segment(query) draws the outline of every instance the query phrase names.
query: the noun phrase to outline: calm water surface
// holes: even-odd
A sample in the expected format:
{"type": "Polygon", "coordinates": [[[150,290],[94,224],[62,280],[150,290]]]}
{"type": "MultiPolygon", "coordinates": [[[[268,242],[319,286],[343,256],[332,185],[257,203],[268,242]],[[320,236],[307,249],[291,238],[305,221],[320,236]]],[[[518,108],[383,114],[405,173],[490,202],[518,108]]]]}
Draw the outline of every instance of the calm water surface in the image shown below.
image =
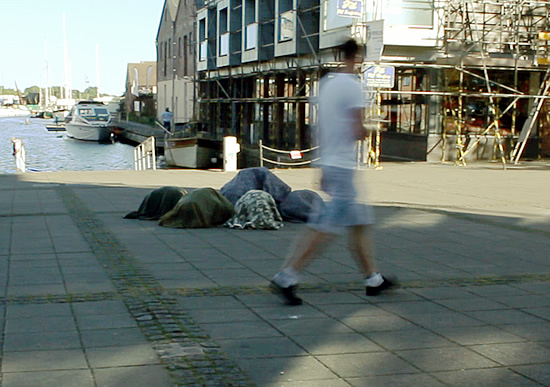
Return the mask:
{"type": "Polygon", "coordinates": [[[133,169],[133,146],[116,142],[107,144],[70,139],[64,132],[49,132],[44,126],[52,124],[53,120],[33,119],[27,124],[25,118],[0,118],[0,173],[16,173],[14,157],[12,153],[12,144],[10,138],[15,137],[21,139],[26,147],[26,162],[27,170],[34,171],[65,171],[118,170],[133,169]]]}

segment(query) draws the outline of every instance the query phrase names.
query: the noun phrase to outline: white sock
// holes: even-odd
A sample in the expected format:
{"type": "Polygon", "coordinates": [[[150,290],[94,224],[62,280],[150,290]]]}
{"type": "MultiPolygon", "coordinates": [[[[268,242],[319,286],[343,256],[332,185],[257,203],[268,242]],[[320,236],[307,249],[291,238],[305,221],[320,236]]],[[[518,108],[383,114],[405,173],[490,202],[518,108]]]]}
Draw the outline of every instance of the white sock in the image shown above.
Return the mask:
{"type": "Polygon", "coordinates": [[[383,278],[381,274],[377,272],[378,273],[372,273],[368,278],[364,279],[364,284],[365,286],[374,287],[380,286],[383,282],[383,278]]]}
{"type": "Polygon", "coordinates": [[[299,281],[299,274],[293,267],[288,267],[278,273],[273,277],[273,281],[280,286],[285,288],[290,286],[297,285],[299,281]]]}

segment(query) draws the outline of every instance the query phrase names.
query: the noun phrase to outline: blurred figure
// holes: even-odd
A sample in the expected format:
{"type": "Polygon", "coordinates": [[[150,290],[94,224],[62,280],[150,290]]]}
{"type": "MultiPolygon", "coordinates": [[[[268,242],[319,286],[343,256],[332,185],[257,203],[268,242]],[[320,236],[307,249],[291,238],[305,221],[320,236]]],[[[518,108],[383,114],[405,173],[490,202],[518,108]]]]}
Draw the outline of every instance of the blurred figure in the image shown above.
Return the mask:
{"type": "Polygon", "coordinates": [[[168,107],[164,110],[166,111],[162,113],[161,118],[163,122],[163,126],[168,130],[170,130],[171,126],[171,122],[173,118],[173,113],[171,112],[170,111],[168,107]]]}
{"type": "Polygon", "coordinates": [[[344,66],[341,72],[327,74],[321,80],[319,100],[319,119],[321,182],[321,189],[332,198],[323,208],[312,212],[308,221],[308,229],[299,241],[284,268],[274,276],[271,282],[272,289],[279,294],[286,305],[299,305],[303,302],[295,293],[299,280],[299,275],[320,247],[337,234],[341,234],[344,230],[348,231],[348,246],[363,272],[367,296],[376,296],[383,290],[393,287],[394,283],[376,271],[374,256],[374,242],[372,232],[373,216],[372,209],[368,206],[356,203],[355,199],[357,195],[353,182],[356,163],[356,145],[358,140],[364,140],[369,134],[363,123],[365,100],[359,79],[354,72],[359,47],[354,39],[349,39],[340,47],[344,66]]]}
{"type": "Polygon", "coordinates": [[[12,137],[11,140],[12,144],[13,152],[15,159],[16,168],[17,172],[26,172],[26,156],[25,147],[21,139],[16,138],[12,137]]]}

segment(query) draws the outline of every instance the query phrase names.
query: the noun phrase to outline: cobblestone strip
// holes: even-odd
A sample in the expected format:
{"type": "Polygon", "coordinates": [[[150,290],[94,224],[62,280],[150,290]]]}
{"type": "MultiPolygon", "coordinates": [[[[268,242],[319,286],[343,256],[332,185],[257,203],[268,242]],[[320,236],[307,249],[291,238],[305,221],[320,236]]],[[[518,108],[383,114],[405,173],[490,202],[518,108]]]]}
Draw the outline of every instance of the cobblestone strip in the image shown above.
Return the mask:
{"type": "Polygon", "coordinates": [[[155,278],[146,270],[127,252],[116,238],[68,186],[58,186],[57,190],[72,218],[99,261],[103,265],[115,288],[144,333],[169,371],[175,384],[183,386],[249,386],[254,385],[248,377],[193,320],[189,315],[178,306],[176,297],[163,289],[155,278]]]}
{"type": "Polygon", "coordinates": [[[121,297],[118,293],[110,292],[99,292],[95,293],[80,293],[61,295],[53,295],[55,294],[37,296],[33,295],[0,297],[0,304],[35,304],[58,303],[74,303],[78,302],[101,301],[120,299],[121,297]]]}
{"type": "MultiPolygon", "coordinates": [[[[486,286],[493,285],[506,285],[530,282],[550,282],[550,273],[545,274],[524,274],[500,276],[486,276],[474,278],[464,278],[430,279],[399,282],[399,287],[407,289],[422,288],[445,287],[486,286]]],[[[271,292],[268,286],[248,286],[234,287],[224,286],[226,287],[206,288],[196,288],[174,289],[167,291],[175,296],[183,297],[206,296],[260,295],[271,292]]],[[[338,292],[361,291],[365,289],[360,282],[330,282],[332,283],[314,284],[300,284],[300,293],[317,293],[338,292]]]]}

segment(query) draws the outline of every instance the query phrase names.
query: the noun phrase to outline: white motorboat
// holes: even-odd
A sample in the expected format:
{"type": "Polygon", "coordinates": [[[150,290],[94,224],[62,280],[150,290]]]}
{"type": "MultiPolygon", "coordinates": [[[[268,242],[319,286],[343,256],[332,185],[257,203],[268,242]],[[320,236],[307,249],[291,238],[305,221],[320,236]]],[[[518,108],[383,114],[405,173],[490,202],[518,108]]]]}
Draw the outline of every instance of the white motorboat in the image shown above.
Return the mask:
{"type": "Polygon", "coordinates": [[[112,130],[111,123],[111,116],[106,105],[100,102],[90,101],[82,101],[75,105],[65,120],[65,129],[68,136],[79,140],[94,141],[107,141],[111,139],[112,130]]]}
{"type": "Polygon", "coordinates": [[[24,117],[30,117],[31,115],[31,111],[24,106],[14,105],[12,106],[0,106],[0,118],[24,117]]]}

